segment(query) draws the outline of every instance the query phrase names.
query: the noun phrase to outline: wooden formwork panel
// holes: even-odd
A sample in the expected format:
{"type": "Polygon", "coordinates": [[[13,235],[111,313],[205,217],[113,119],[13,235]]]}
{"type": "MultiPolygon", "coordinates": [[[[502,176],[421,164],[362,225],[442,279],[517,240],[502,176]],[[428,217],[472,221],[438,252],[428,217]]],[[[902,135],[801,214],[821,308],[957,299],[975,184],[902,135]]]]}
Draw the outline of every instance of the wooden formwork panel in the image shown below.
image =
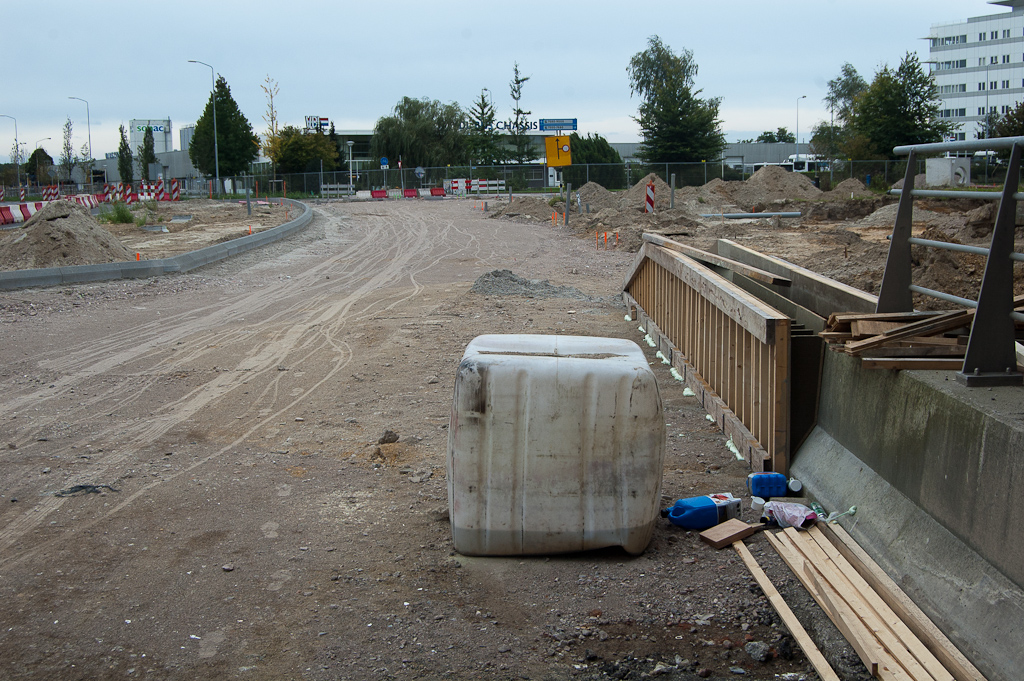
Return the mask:
{"type": "Polygon", "coordinates": [[[755,454],[750,460],[752,468],[787,472],[789,450],[789,382],[790,322],[789,318],[683,254],[645,242],[624,285],[625,292],[639,307],[672,349],[672,360],[678,359],[693,370],[702,388],[711,391],[723,404],[723,418],[735,419],[753,441],[748,448],[749,452],[763,451],[769,460],[761,462],[755,454]]]}

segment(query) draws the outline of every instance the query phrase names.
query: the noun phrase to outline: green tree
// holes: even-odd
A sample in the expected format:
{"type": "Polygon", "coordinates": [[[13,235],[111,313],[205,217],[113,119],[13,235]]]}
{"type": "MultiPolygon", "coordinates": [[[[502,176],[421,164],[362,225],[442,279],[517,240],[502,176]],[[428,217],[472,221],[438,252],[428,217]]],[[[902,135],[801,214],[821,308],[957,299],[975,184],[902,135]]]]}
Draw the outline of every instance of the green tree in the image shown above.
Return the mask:
{"type": "Polygon", "coordinates": [[[880,68],[870,86],[855,99],[848,126],[850,134],[845,142],[844,150],[850,159],[879,158],[894,159],[893,147],[902,145],[938,142],[955,130],[953,123],[938,118],[941,102],[938,96],[938,90],[931,76],[923,71],[916,55],[908,52],[896,70],[884,65],[880,68]]]}
{"type": "Polygon", "coordinates": [[[37,184],[47,184],[50,180],[50,174],[52,173],[53,159],[49,155],[42,147],[37,147],[29,157],[23,167],[23,172],[34,177],[37,184]]]}
{"type": "Polygon", "coordinates": [[[143,139],[143,143],[137,150],[140,169],[140,178],[147,182],[151,181],[149,165],[158,161],[155,152],[155,144],[153,132],[151,126],[146,126],[143,139]]]}
{"type": "Polygon", "coordinates": [[[828,93],[823,101],[827,108],[832,112],[834,120],[838,120],[840,125],[845,125],[850,120],[856,98],[868,89],[868,84],[852,65],[848,63],[843,64],[840,75],[836,78],[828,81],[828,93]]]}
{"type": "Polygon", "coordinates": [[[81,171],[83,179],[83,183],[88,184],[92,184],[93,178],[93,171],[95,164],[95,160],[91,157],[88,143],[83,143],[75,162],[81,171]]]}
{"type": "Polygon", "coordinates": [[[608,189],[617,189],[624,188],[626,183],[625,169],[620,155],[601,135],[597,134],[581,137],[575,132],[569,134],[572,164],[562,169],[564,181],[572,183],[574,187],[579,187],[588,181],[597,183],[608,189]]]}
{"type": "Polygon", "coordinates": [[[521,109],[522,86],[529,80],[531,76],[522,76],[518,68],[518,63],[514,62],[514,77],[510,83],[510,94],[513,101],[513,112],[512,131],[510,137],[511,148],[509,156],[514,163],[523,164],[532,161],[537,155],[529,136],[530,125],[527,118],[532,112],[521,109]]]}
{"type": "Polygon", "coordinates": [[[72,139],[73,127],[70,117],[68,117],[63,127],[63,140],[61,153],[59,159],[59,174],[62,181],[69,182],[71,179],[71,174],[75,165],[75,156],[72,139]]]}
{"type": "MultiPolygon", "coordinates": [[[[1008,111],[1006,116],[1001,116],[996,110],[990,110],[985,116],[983,120],[981,129],[976,132],[976,139],[984,139],[992,137],[1012,136],[1022,134],[1020,133],[1007,134],[1005,135],[999,130],[1003,129],[1002,122],[1010,113],[1008,111]]],[[[1004,128],[1008,130],[1020,129],[1020,126],[1015,123],[1010,123],[1004,128]]]]}
{"type": "Polygon", "coordinates": [[[457,103],[444,104],[436,100],[403,97],[394,108],[392,115],[380,118],[376,123],[371,143],[371,156],[385,156],[397,163],[401,159],[405,167],[439,167],[449,164],[466,164],[469,160],[469,147],[465,130],[466,116],[457,103]]]}
{"type": "Polygon", "coordinates": [[[322,163],[323,171],[335,171],[337,167],[339,153],[336,143],[327,135],[319,131],[304,131],[294,126],[287,125],[279,130],[280,141],[277,167],[280,172],[287,173],[319,172],[322,163]]]}
{"type": "Polygon", "coordinates": [[[222,76],[218,76],[214,89],[201,117],[197,121],[189,148],[189,156],[192,162],[205,176],[215,175],[218,159],[221,176],[229,176],[243,173],[258,156],[260,140],[253,132],[250,124],[231,95],[229,87],[222,76]],[[215,151],[213,121],[215,98],[216,104],[216,159],[215,151]]]}
{"type": "Polygon", "coordinates": [[[698,68],[691,51],[684,49],[677,55],[664,45],[656,35],[648,40],[648,48],[632,57],[626,71],[630,76],[631,92],[642,99],[636,120],[639,124],[643,141],[638,155],[648,163],[684,162],[718,159],[726,144],[720,128],[719,111],[720,98],[700,99],[701,90],[693,91],[694,81],[698,68]]]}
{"type": "Polygon", "coordinates": [[[117,167],[121,182],[131,184],[134,180],[134,161],[132,151],[128,139],[127,132],[123,124],[119,126],[120,140],[117,155],[117,167]]]}
{"type": "Polygon", "coordinates": [[[796,139],[794,134],[790,132],[784,127],[779,127],[776,132],[768,131],[763,131],[755,141],[759,143],[795,143],[796,139]]]}
{"type": "Polygon", "coordinates": [[[494,127],[496,115],[494,105],[487,99],[482,89],[479,99],[475,101],[468,113],[468,144],[471,161],[484,165],[490,165],[505,160],[506,153],[504,147],[494,127]]]}

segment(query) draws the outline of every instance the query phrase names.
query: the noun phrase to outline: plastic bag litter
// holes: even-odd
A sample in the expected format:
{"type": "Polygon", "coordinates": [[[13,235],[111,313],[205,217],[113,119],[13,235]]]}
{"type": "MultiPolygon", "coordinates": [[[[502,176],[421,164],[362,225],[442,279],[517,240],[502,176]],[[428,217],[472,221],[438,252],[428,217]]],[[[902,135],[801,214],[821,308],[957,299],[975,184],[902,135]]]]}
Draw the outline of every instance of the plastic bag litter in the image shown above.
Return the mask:
{"type": "Polygon", "coordinates": [[[806,529],[814,525],[818,518],[816,513],[808,507],[801,504],[786,502],[769,501],[765,503],[762,513],[762,519],[768,526],[777,525],[781,527],[793,527],[799,529],[806,529]]]}

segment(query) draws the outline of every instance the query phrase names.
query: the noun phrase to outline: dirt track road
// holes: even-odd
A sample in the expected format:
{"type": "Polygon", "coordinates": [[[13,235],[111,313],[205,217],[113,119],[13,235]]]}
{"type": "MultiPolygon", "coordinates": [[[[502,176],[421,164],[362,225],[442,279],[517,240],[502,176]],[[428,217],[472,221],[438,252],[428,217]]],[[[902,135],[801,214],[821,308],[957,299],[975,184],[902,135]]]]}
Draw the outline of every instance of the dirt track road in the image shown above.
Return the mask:
{"type": "MultiPolygon", "coordinates": [[[[569,333],[640,338],[614,299],[633,254],[602,250],[549,227],[485,219],[465,201],[322,205],[303,235],[186,276],[0,294],[0,677],[51,679],[160,678],[188,679],[489,678],[562,678],[644,671],[661,659],[687,673],[705,668],[725,677],[737,665],[757,679],[808,668],[803,658],[755,664],[743,651],[744,636],[785,648],[766,602],[730,552],[712,553],[692,535],[660,524],[650,550],[637,559],[617,550],[546,559],[468,559],[451,552],[444,468],[447,423],[455,369],[466,343],[480,333],[569,333]],[[574,287],[594,298],[510,298],[468,292],[478,275],[500,268],[574,287]],[[376,445],[385,428],[398,433],[398,443],[376,445]]],[[[724,448],[724,438],[660,365],[656,366],[671,427],[664,492],[670,498],[719,491],[741,492],[746,469],[724,448]]]]}

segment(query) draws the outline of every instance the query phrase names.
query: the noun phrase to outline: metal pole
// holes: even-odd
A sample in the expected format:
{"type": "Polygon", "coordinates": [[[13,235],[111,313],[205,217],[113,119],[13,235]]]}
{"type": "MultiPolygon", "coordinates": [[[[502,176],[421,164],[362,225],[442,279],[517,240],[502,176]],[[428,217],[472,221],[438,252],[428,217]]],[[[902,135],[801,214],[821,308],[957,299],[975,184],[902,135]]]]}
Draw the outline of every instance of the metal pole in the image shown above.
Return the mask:
{"type": "Polygon", "coordinates": [[[17,122],[15,117],[4,114],[0,114],[0,117],[4,117],[9,118],[14,121],[15,131],[15,157],[11,160],[15,163],[16,169],[16,182],[20,190],[20,175],[19,150],[18,141],[17,122]]]}
{"type": "Polygon", "coordinates": [[[567,182],[565,184],[566,194],[566,198],[564,216],[564,225],[567,226],[569,225],[569,221],[570,203],[569,197],[571,194],[571,183],[567,182]]]}
{"type": "Polygon", "coordinates": [[[216,100],[215,77],[214,68],[210,65],[197,60],[189,60],[189,63],[195,63],[207,66],[211,71],[211,80],[213,111],[214,140],[215,154],[215,174],[217,186],[217,195],[220,195],[219,157],[217,133],[216,110],[216,100]]]}
{"type": "Polygon", "coordinates": [[[803,95],[797,98],[796,109],[796,131],[794,136],[796,143],[796,153],[792,170],[796,172],[796,165],[799,158],[799,100],[807,97],[803,95]]]}
{"type": "Polygon", "coordinates": [[[353,189],[353,183],[352,160],[352,150],[354,143],[352,140],[348,140],[347,143],[349,155],[349,195],[351,199],[353,189]]]}
{"type": "Polygon", "coordinates": [[[670,177],[670,185],[671,189],[670,194],[670,209],[674,209],[674,204],[675,182],[676,176],[673,172],[670,177]]]}
{"type": "MultiPolygon", "coordinates": [[[[87,107],[87,125],[89,148],[89,153],[90,159],[94,158],[91,145],[91,119],[89,103],[87,100],[77,97],[69,96],[69,98],[85,102],[87,107]]],[[[89,178],[89,182],[91,183],[91,178],[89,178]]]]}

